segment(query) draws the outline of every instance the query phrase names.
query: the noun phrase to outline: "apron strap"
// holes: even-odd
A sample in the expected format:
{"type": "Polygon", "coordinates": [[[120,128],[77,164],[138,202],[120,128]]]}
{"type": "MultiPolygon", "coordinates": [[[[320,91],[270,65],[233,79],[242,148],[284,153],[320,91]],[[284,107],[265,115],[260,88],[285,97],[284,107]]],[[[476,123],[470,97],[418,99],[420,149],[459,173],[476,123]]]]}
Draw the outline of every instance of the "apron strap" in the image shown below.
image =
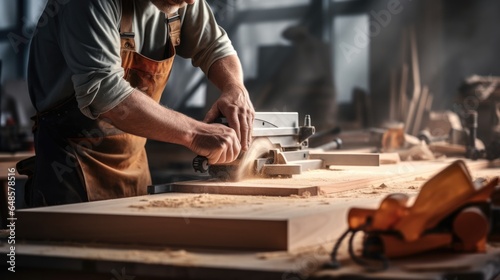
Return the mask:
{"type": "Polygon", "coordinates": [[[134,1],[132,0],[122,0],[122,15],[120,27],[120,33],[121,37],[129,38],[133,38],[134,36],[133,27],[134,5],[134,1]]]}
{"type": "Polygon", "coordinates": [[[168,15],[166,21],[169,27],[169,35],[173,46],[175,47],[179,45],[180,45],[181,41],[180,37],[181,33],[181,20],[180,16],[177,11],[176,12],[169,14],[168,15]]]}

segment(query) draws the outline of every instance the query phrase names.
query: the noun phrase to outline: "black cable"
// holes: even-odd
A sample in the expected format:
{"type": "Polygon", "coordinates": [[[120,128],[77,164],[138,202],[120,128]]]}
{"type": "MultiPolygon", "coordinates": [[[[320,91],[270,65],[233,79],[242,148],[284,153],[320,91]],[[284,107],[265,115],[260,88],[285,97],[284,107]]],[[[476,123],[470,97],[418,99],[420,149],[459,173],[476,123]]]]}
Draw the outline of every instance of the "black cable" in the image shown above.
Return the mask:
{"type": "Polygon", "coordinates": [[[382,254],[379,255],[378,258],[374,258],[373,260],[378,260],[381,262],[381,266],[379,267],[373,265],[374,262],[365,260],[359,257],[355,254],[354,249],[353,243],[356,233],[364,229],[365,227],[366,226],[362,226],[353,231],[351,237],[350,235],[349,242],[348,251],[351,258],[355,263],[361,266],[365,267],[366,270],[370,272],[374,272],[386,270],[389,266],[389,262],[387,258],[382,254]]]}
{"type": "Polygon", "coordinates": [[[335,244],[331,254],[331,262],[324,264],[324,268],[335,269],[337,269],[341,267],[340,263],[337,259],[337,257],[338,251],[342,242],[347,236],[348,234],[352,232],[352,230],[348,228],[341,236],[337,241],[335,244]]]}

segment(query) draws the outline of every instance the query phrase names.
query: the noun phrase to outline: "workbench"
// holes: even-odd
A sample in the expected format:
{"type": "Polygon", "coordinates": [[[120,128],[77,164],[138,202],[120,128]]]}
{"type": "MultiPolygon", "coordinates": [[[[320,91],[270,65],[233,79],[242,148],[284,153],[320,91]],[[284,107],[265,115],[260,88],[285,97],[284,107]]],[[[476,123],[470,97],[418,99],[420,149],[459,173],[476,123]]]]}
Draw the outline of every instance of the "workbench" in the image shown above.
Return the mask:
{"type": "MultiPolygon", "coordinates": [[[[362,207],[375,208],[383,197],[390,193],[399,192],[416,195],[421,185],[432,175],[449,164],[454,159],[445,159],[429,162],[409,162],[370,168],[338,168],[332,172],[337,172],[338,183],[349,181],[354,182],[349,189],[343,188],[337,192],[331,190],[317,196],[297,195],[286,197],[235,196],[223,195],[243,200],[248,205],[257,204],[265,208],[261,203],[266,200],[274,207],[290,207],[290,212],[299,209],[320,208],[330,213],[339,225],[316,241],[317,245],[285,250],[222,249],[178,246],[161,246],[122,244],[113,244],[94,242],[79,242],[39,240],[16,240],[16,273],[7,272],[6,257],[9,247],[4,241],[0,246],[1,279],[199,279],[397,279],[491,279],[500,272],[500,248],[491,243],[486,254],[451,254],[447,252],[435,252],[392,261],[388,271],[373,273],[368,273],[348,259],[346,250],[340,252],[340,260],[343,265],[340,270],[325,270],[320,268],[328,259],[334,243],[346,228],[346,216],[348,209],[355,206],[362,207]]],[[[467,162],[473,176],[490,178],[499,174],[499,168],[488,168],[489,163],[483,161],[467,162]]],[[[244,205],[229,204],[220,206],[220,211],[233,212],[244,205]]],[[[148,200],[155,196],[144,196],[137,199],[148,200]]],[[[180,194],[172,193],[161,196],[175,196],[180,194]]],[[[192,216],[188,213],[184,217],[188,219],[192,216]]],[[[194,196],[200,194],[188,194],[194,196]]]]}
{"type": "MultiPolygon", "coordinates": [[[[0,153],[0,203],[0,230],[5,228],[8,215],[8,195],[7,197],[8,189],[8,185],[9,169],[15,169],[17,162],[35,155],[33,152],[3,153],[0,153]]],[[[14,176],[16,181],[26,178],[26,176],[18,174],[17,169],[14,176]]],[[[21,187],[20,183],[16,183],[15,187],[21,187]]]]}

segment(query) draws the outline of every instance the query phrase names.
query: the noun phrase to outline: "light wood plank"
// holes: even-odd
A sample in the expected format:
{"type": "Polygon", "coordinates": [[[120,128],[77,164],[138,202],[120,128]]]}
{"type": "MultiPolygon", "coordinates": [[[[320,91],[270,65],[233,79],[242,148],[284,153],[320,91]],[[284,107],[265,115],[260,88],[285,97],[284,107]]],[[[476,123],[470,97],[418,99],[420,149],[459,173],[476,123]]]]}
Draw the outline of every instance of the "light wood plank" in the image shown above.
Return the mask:
{"type": "MultiPolygon", "coordinates": [[[[172,184],[172,188],[173,192],[188,193],[222,194],[227,195],[250,195],[257,196],[261,195],[266,196],[283,196],[298,195],[300,196],[309,194],[314,196],[319,194],[319,187],[312,185],[308,185],[296,186],[284,184],[268,184],[270,185],[260,184],[260,180],[246,180],[238,182],[224,182],[209,180],[205,181],[191,181],[179,182],[172,184]]],[[[270,181],[282,181],[278,178],[276,179],[266,179],[270,181]]]]}
{"type": "Polygon", "coordinates": [[[338,205],[326,204],[320,200],[308,201],[299,198],[283,199],[261,197],[250,200],[245,196],[234,197],[211,195],[210,200],[228,201],[231,203],[201,207],[197,206],[163,207],[151,207],[149,202],[168,201],[183,199],[189,200],[200,195],[190,194],[163,194],[156,195],[32,209],[22,210],[17,213],[17,232],[18,239],[68,241],[165,246],[173,246],[257,250],[294,250],[300,247],[319,244],[328,233],[334,232],[338,225],[338,219],[345,216],[345,209],[341,209],[342,213],[333,214],[339,210],[338,205]]]}

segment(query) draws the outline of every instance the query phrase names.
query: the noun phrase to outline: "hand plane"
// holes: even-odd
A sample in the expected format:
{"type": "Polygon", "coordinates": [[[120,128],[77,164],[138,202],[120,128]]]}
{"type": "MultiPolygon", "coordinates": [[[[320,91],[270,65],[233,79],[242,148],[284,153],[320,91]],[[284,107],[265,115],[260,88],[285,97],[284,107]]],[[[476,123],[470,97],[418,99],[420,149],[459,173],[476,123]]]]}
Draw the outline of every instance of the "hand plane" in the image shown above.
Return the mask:
{"type": "Polygon", "coordinates": [[[409,204],[410,198],[404,194],[391,194],[382,200],[378,209],[351,208],[348,213],[348,229],[338,241],[331,255],[333,261],[328,265],[338,268],[337,253],[341,243],[349,234],[349,254],[353,261],[359,264],[375,270],[387,268],[388,259],[407,256],[435,249],[446,249],[458,252],[485,252],[487,241],[499,233],[498,229],[499,211],[492,202],[492,198],[499,195],[498,185],[500,179],[496,177],[487,182],[473,181],[464,162],[459,159],[433,177],[423,185],[413,204],[409,204]],[[362,251],[362,257],[356,256],[353,247],[354,235],[358,232],[363,232],[362,251]]]}
{"type": "MultiPolygon", "coordinates": [[[[244,177],[268,177],[289,178],[306,170],[325,169],[332,165],[352,165],[379,166],[379,156],[375,154],[351,154],[345,155],[328,153],[322,150],[309,148],[309,138],[314,136],[315,130],[309,115],[304,116],[303,125],[299,126],[299,115],[295,112],[256,112],[253,125],[252,143],[248,152],[240,154],[237,160],[229,164],[209,165],[207,159],[203,157],[196,157],[193,161],[194,171],[207,172],[213,177],[228,181],[236,181],[244,177]]],[[[332,145],[340,149],[341,143],[340,139],[336,139],[332,145]]]]}
{"type": "MultiPolygon", "coordinates": [[[[308,138],[315,133],[315,127],[311,125],[311,120],[309,115],[305,116],[303,126],[299,126],[299,118],[298,113],[290,112],[257,112],[254,119],[252,135],[252,143],[249,150],[245,153],[240,154],[237,160],[229,164],[209,165],[208,161],[205,157],[197,156],[193,161],[193,167],[195,171],[204,173],[208,171],[213,177],[229,180],[237,180],[243,175],[248,175],[248,173],[259,174],[265,176],[281,176],[288,177],[294,174],[300,174],[302,167],[309,168],[313,165],[317,165],[317,160],[296,162],[308,158],[308,138]]],[[[217,122],[227,125],[227,121],[222,117],[217,122]]]]}

